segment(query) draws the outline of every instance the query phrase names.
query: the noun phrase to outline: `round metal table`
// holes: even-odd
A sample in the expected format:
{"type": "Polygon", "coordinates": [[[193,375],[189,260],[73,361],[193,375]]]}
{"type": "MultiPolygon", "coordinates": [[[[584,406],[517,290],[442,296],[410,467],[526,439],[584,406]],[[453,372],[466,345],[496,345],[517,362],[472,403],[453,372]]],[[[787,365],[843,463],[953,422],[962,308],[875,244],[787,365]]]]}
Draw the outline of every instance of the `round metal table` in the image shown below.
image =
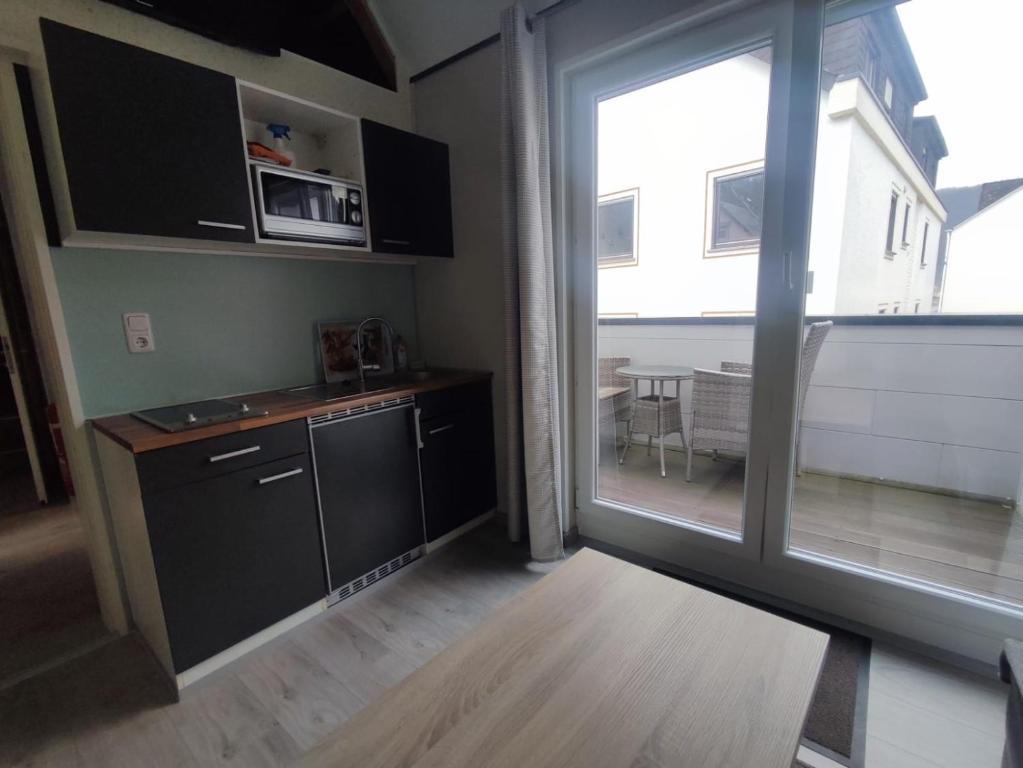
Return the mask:
{"type": "MultiPolygon", "coordinates": [[[[632,383],[634,403],[638,405],[641,399],[638,394],[639,381],[650,380],[651,394],[649,398],[652,402],[656,397],[657,409],[657,435],[659,439],[660,471],[662,477],[666,477],[664,457],[664,438],[666,430],[663,418],[665,405],[664,386],[665,381],[675,381],[675,396],[667,400],[679,401],[681,381],[692,379],[694,375],[694,368],[687,366],[663,365],[628,365],[616,369],[615,373],[630,379],[632,383]]],[[[619,463],[623,463],[631,443],[633,429],[631,423],[629,433],[619,463]]],[[[680,423],[678,429],[685,447],[686,438],[680,423]]],[[[652,442],[653,434],[648,433],[648,453],[652,442]]]]}

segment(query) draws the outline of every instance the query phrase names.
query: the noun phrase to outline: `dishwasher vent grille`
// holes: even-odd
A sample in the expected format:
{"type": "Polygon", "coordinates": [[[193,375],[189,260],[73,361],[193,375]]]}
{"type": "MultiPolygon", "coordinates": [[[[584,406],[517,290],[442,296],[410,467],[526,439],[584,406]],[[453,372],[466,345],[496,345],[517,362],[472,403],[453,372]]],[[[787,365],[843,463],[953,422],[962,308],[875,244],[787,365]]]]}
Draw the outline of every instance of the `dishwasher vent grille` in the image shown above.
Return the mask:
{"type": "Polygon", "coordinates": [[[420,556],[421,548],[416,548],[368,572],[335,590],[327,598],[328,605],[332,605],[351,596],[381,579],[407,565],[420,556]]]}
{"type": "Polygon", "coordinates": [[[383,409],[391,408],[407,404],[412,404],[414,401],[412,396],[404,396],[367,405],[329,412],[325,414],[314,416],[308,418],[308,424],[312,426],[339,419],[371,412],[383,409]]]}

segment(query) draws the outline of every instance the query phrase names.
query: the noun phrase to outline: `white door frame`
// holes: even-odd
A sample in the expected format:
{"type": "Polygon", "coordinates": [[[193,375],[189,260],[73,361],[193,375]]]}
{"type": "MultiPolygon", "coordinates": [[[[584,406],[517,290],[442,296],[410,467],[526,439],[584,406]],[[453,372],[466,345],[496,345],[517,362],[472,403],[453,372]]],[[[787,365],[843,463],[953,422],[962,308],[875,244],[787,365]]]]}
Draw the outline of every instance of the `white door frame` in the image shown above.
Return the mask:
{"type": "MultiPolygon", "coordinates": [[[[560,254],[566,276],[563,298],[572,331],[568,339],[574,372],[574,426],[574,474],[578,529],[583,538],[603,542],[683,569],[766,593],[866,629],[879,636],[907,640],[991,667],[1004,638],[1023,635],[1023,611],[1007,605],[994,605],[921,582],[855,565],[787,552],[789,503],[792,495],[796,390],[801,345],[819,91],[821,9],[815,0],[778,0],[772,4],[736,11],[711,23],[702,15],[699,24],[682,24],[563,68],[555,79],[559,154],[556,171],[560,254]],[[596,418],[596,270],[592,269],[596,150],[596,99],[737,53],[752,42],[769,38],[772,43],[771,98],[765,168],[765,210],[759,269],[753,405],[746,484],[744,536],[742,542],[701,528],[622,508],[595,498],[596,418]]],[[[828,22],[875,10],[890,0],[846,0],[829,8],[828,22]]]]}

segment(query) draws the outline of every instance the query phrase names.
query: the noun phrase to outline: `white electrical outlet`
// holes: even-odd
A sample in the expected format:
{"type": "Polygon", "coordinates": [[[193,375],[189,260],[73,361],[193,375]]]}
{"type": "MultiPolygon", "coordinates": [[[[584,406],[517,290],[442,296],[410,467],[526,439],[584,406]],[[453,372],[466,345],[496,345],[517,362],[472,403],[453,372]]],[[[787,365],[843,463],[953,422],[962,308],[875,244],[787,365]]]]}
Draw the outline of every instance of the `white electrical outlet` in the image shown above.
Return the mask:
{"type": "Polygon", "coordinates": [[[129,352],[134,353],[154,352],[155,345],[148,313],[124,313],[123,318],[124,330],[129,352]]]}

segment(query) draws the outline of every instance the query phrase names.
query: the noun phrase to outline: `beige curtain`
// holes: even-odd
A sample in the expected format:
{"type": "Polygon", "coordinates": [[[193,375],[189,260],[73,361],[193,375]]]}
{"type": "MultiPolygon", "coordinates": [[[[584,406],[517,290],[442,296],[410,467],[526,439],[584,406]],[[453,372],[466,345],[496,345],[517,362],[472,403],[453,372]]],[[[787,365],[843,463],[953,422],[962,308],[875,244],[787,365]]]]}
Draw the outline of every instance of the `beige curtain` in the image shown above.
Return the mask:
{"type": "Polygon", "coordinates": [[[508,438],[509,536],[520,541],[526,525],[533,559],[552,560],[563,556],[561,493],[561,453],[553,249],[551,213],[548,101],[545,34],[543,19],[536,19],[530,31],[524,9],[518,4],[501,13],[501,40],[503,52],[502,136],[503,211],[508,438]]]}

